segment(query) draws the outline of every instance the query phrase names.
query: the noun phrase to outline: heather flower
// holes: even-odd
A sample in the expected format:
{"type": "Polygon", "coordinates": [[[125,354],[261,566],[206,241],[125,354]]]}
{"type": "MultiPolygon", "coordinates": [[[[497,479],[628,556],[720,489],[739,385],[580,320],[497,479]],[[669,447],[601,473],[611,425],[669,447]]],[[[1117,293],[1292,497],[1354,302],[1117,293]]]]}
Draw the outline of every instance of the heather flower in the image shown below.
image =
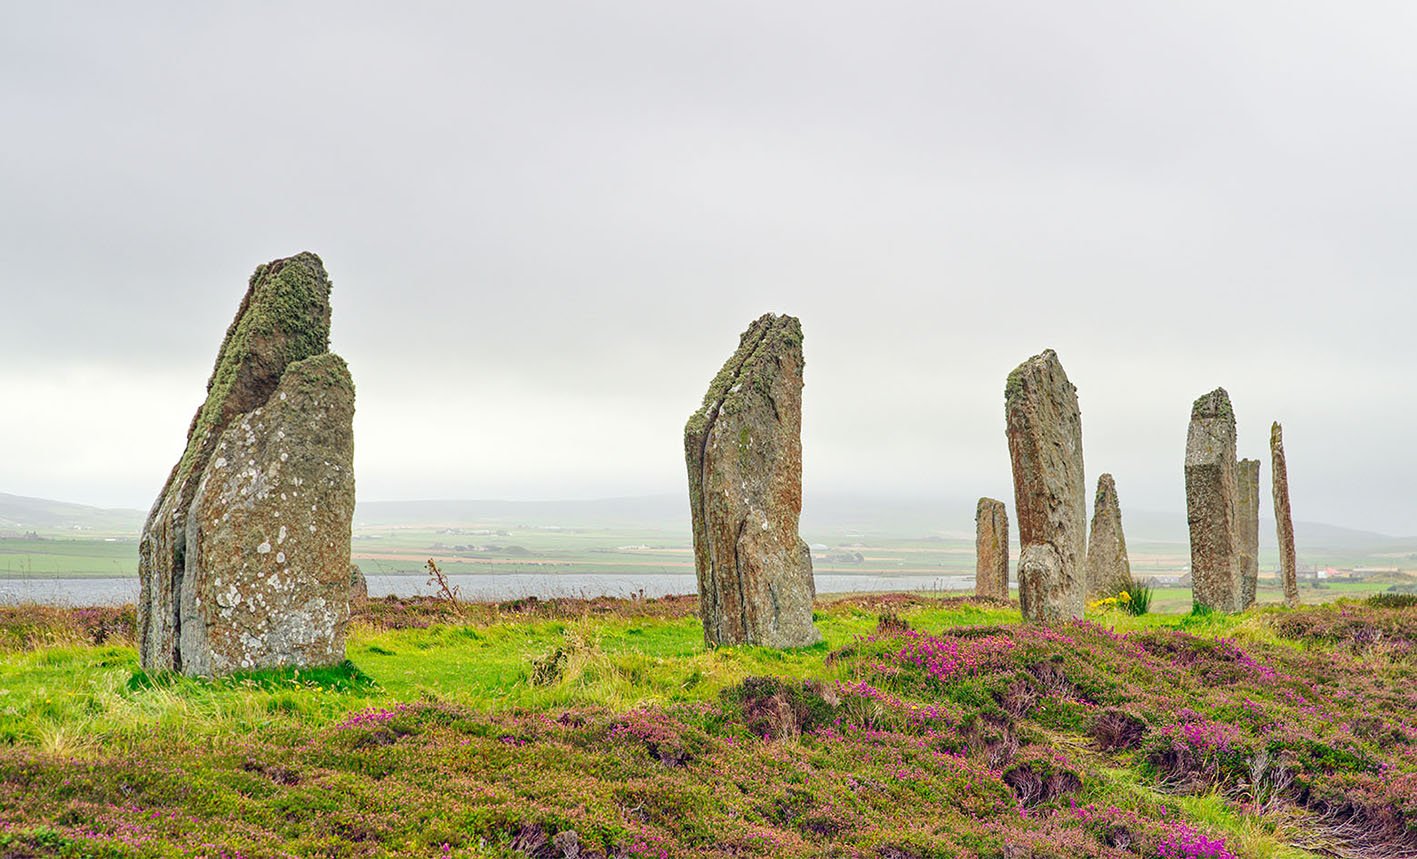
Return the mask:
{"type": "Polygon", "coordinates": [[[908,641],[896,654],[897,659],[922,669],[931,677],[940,682],[948,682],[972,675],[1001,664],[1015,645],[1013,638],[1002,635],[990,635],[974,638],[966,638],[935,636],[910,630],[901,634],[908,641]]]}
{"type": "Polygon", "coordinates": [[[1163,859],[1238,859],[1237,855],[1228,850],[1223,838],[1209,839],[1187,824],[1179,823],[1173,825],[1171,834],[1158,847],[1159,856],[1163,859]]]}
{"type": "Polygon", "coordinates": [[[361,710],[352,713],[334,727],[341,731],[366,726],[383,725],[394,719],[399,714],[405,712],[409,709],[409,705],[401,703],[390,708],[374,707],[361,710]]]}

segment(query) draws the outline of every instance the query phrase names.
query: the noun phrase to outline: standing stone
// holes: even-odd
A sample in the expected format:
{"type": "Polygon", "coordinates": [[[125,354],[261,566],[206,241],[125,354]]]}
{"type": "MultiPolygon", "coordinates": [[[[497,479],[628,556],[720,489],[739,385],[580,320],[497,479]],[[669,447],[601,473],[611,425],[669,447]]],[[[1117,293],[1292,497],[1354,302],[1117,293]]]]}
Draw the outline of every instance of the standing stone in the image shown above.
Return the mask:
{"type": "Polygon", "coordinates": [[[1286,606],[1293,607],[1299,605],[1300,600],[1297,580],[1295,543],[1287,476],[1287,465],[1282,436],[1282,426],[1274,421],[1271,432],[1272,480],[1273,503],[1279,550],[1281,578],[1286,606]]]}
{"type": "Polygon", "coordinates": [[[1015,488],[1016,512],[1022,549],[1018,569],[1020,603],[1025,620],[1048,623],[1083,617],[1085,590],[1086,511],[1081,422],[1075,387],[1070,383],[1053,350],[1047,350],[1020,365],[1009,375],[1005,391],[1007,432],[1015,488]]]}
{"type": "Polygon", "coordinates": [[[1239,606],[1240,610],[1248,609],[1256,604],[1257,590],[1259,535],[1259,479],[1260,461],[1251,459],[1242,459],[1237,462],[1236,470],[1237,488],[1237,525],[1239,529],[1239,553],[1241,592],[1239,606]]]}
{"type": "Polygon", "coordinates": [[[739,347],[712,382],[701,407],[686,424],[685,441],[701,617],[707,646],[749,644],[776,647],[808,646],[821,640],[811,618],[815,591],[809,547],[797,534],[801,507],[801,400],[803,361],[801,324],[795,317],[768,314],[755,321],[741,337],[739,347]]]}
{"type": "Polygon", "coordinates": [[[350,563],[350,600],[351,606],[360,605],[368,601],[368,585],[367,580],[360,567],[356,564],[350,563]]]}
{"type": "Polygon", "coordinates": [[[353,386],[343,361],[328,352],[331,284],[319,258],[310,252],[258,266],[220,350],[204,402],[189,427],[187,446],[147,518],[140,544],[139,646],[143,668],[203,675],[286,664],[307,665],[341,662],[349,595],[349,545],[353,506],[352,443],[353,386]]]}
{"type": "Polygon", "coordinates": [[[188,519],[186,565],[181,595],[180,635],[183,672],[205,676],[279,665],[327,665],[344,660],[344,633],[349,613],[350,526],[354,503],[352,418],[353,386],[342,358],[327,352],[289,365],[270,401],[233,422],[223,434],[199,484],[188,519]]]}
{"type": "Polygon", "coordinates": [[[976,596],[1004,600],[1009,600],[1009,527],[1005,504],[1001,501],[985,497],[979,499],[976,514],[976,596]]]}
{"type": "Polygon", "coordinates": [[[1111,474],[1105,473],[1099,479],[1095,498],[1093,515],[1088,543],[1086,575],[1089,599],[1114,597],[1132,586],[1132,578],[1114,479],[1111,474]]]}
{"type": "Polygon", "coordinates": [[[1238,502],[1235,450],[1236,441],[1235,418],[1228,394],[1222,387],[1194,402],[1188,433],[1185,466],[1185,474],[1190,540],[1193,601],[1196,606],[1224,612],[1234,611],[1239,607],[1242,592],[1239,555],[1240,531],[1237,520],[1238,502]]]}

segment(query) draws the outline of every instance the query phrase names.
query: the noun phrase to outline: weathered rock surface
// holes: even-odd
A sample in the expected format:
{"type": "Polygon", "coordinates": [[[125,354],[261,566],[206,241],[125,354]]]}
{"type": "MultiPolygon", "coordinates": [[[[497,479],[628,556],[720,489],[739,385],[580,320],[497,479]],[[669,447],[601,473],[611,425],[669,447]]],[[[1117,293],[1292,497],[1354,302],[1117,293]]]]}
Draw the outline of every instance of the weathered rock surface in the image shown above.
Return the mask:
{"type": "Polygon", "coordinates": [[[1114,597],[1131,586],[1132,578],[1114,478],[1106,472],[1099,479],[1094,504],[1094,510],[1088,542],[1086,570],[1088,597],[1092,599],[1114,597]]]}
{"type": "Polygon", "coordinates": [[[342,662],[349,609],[350,525],[354,508],[353,449],[353,386],[342,358],[328,353],[290,364],[269,402],[238,419],[224,432],[198,486],[187,526],[186,570],[183,578],[180,626],[182,671],[207,676],[280,665],[321,665],[342,662]]]}
{"type": "Polygon", "coordinates": [[[1237,526],[1239,530],[1238,545],[1241,589],[1238,607],[1242,610],[1247,609],[1256,603],[1257,593],[1259,534],[1259,481],[1260,461],[1242,458],[1236,465],[1237,493],[1237,526]]]}
{"type": "Polygon", "coordinates": [[[356,564],[350,563],[350,601],[351,605],[361,604],[368,601],[368,585],[367,580],[360,567],[356,564]]]}
{"type": "Polygon", "coordinates": [[[1049,623],[1083,617],[1085,593],[1086,506],[1081,423],[1076,392],[1052,349],[1021,363],[1009,376],[1005,393],[1007,433],[1015,488],[1016,511],[1021,547],[1018,575],[1021,608],[1025,620],[1049,623]]]}
{"type": "Polygon", "coordinates": [[[809,547],[797,534],[801,507],[801,398],[803,366],[802,331],[797,318],[768,314],[755,321],[741,337],[738,349],[713,380],[700,408],[685,425],[685,447],[694,535],[695,560],[705,641],[708,646],[750,644],[774,647],[806,646],[821,640],[811,618],[815,591],[809,547]]]}
{"type": "Polygon", "coordinates": [[[318,256],[306,253],[258,266],[220,350],[204,402],[191,423],[186,447],[151,511],[140,542],[139,646],[143,668],[201,674],[268,665],[333,663],[343,659],[343,625],[348,612],[349,535],[352,512],[352,385],[342,360],[328,353],[330,281],[318,256]]]}
{"type": "Polygon", "coordinates": [[[1239,555],[1240,533],[1237,520],[1238,500],[1235,451],[1236,439],[1235,417],[1227,391],[1219,388],[1194,402],[1188,433],[1185,463],[1185,474],[1190,542],[1193,600],[1195,605],[1229,613],[1239,607],[1242,592],[1239,555]]]}
{"type": "Polygon", "coordinates": [[[1009,527],[1005,504],[1001,501],[989,498],[979,498],[976,515],[976,596],[1009,600],[1009,527]]]}
{"type": "Polygon", "coordinates": [[[1273,422],[1271,431],[1272,491],[1280,560],[1280,574],[1286,605],[1293,607],[1298,605],[1300,601],[1297,579],[1295,544],[1287,476],[1287,465],[1280,422],[1273,422]]]}

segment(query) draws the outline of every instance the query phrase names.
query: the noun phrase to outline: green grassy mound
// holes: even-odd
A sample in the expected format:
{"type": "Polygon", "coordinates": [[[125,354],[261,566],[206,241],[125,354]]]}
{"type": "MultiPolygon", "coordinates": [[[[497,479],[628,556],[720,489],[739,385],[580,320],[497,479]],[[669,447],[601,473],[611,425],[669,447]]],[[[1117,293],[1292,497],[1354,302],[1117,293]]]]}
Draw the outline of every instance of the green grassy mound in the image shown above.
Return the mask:
{"type": "Polygon", "coordinates": [[[824,644],[786,653],[747,647],[704,651],[692,599],[553,601],[458,607],[427,600],[375,600],[352,630],[346,663],[332,668],[253,673],[208,681],[142,673],[131,645],[131,610],[0,609],[0,856],[534,856],[1183,857],[1385,856],[1417,849],[1417,608],[1353,603],[1227,616],[1100,614],[1086,622],[1050,629],[1017,625],[1017,609],[982,602],[895,596],[833,601],[818,607],[824,644]]]}

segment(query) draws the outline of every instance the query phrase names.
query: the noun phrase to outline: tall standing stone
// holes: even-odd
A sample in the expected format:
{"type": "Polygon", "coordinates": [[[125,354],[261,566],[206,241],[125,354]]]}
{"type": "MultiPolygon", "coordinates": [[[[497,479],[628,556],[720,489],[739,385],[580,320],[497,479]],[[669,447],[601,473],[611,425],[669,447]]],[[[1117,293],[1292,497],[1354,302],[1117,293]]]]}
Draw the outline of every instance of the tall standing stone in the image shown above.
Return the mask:
{"type": "Polygon", "coordinates": [[[139,645],[143,668],[203,675],[286,664],[328,664],[343,660],[349,596],[349,547],[354,495],[352,467],[353,386],[343,361],[328,351],[331,285],[320,258],[310,252],[258,266],[223,343],[207,388],[208,396],[189,427],[187,446],[151,510],[140,541],[139,645]]]}
{"type": "Polygon", "coordinates": [[[367,579],[358,565],[351,563],[350,568],[350,599],[351,607],[361,605],[367,602],[369,598],[367,579]]]}
{"type": "Polygon", "coordinates": [[[1082,617],[1084,607],[1085,581],[1086,508],[1081,423],[1076,392],[1053,351],[1049,349],[1018,366],[1008,377],[1005,394],[1007,432],[1015,490],[1015,507],[1022,550],[1017,572],[1022,613],[1026,620],[1048,623],[1082,617]]]}
{"type": "Polygon", "coordinates": [[[707,646],[749,644],[776,647],[808,646],[821,640],[811,618],[815,591],[809,547],[797,534],[802,500],[801,399],[804,366],[801,323],[794,317],[768,314],[755,321],[741,337],[739,347],[711,383],[701,407],[686,424],[685,441],[701,617],[707,646]]]}
{"type": "Polygon", "coordinates": [[[1278,422],[1274,422],[1271,429],[1272,482],[1273,502],[1279,550],[1281,580],[1286,606],[1296,607],[1300,601],[1297,578],[1295,543],[1287,475],[1287,464],[1283,442],[1282,427],[1278,422]]]}
{"type": "Polygon", "coordinates": [[[1088,597],[1092,599],[1114,597],[1131,586],[1132,578],[1114,478],[1110,473],[1104,473],[1099,479],[1094,504],[1094,510],[1088,542],[1086,575],[1088,597]]]}
{"type": "Polygon", "coordinates": [[[1259,482],[1260,461],[1251,459],[1242,459],[1237,462],[1236,470],[1237,486],[1237,525],[1239,529],[1239,556],[1241,591],[1239,607],[1242,611],[1255,605],[1257,597],[1259,535],[1259,482]]]}
{"type": "Polygon", "coordinates": [[[979,499],[976,514],[976,596],[1005,600],[1009,600],[1009,530],[1007,513],[1004,502],[986,497],[979,499]]]}
{"type": "Polygon", "coordinates": [[[1228,394],[1221,387],[1194,402],[1188,431],[1185,470],[1194,605],[1228,613],[1239,608],[1242,593],[1239,556],[1240,536],[1237,519],[1238,499],[1235,450],[1236,442],[1235,418],[1228,394]]]}

